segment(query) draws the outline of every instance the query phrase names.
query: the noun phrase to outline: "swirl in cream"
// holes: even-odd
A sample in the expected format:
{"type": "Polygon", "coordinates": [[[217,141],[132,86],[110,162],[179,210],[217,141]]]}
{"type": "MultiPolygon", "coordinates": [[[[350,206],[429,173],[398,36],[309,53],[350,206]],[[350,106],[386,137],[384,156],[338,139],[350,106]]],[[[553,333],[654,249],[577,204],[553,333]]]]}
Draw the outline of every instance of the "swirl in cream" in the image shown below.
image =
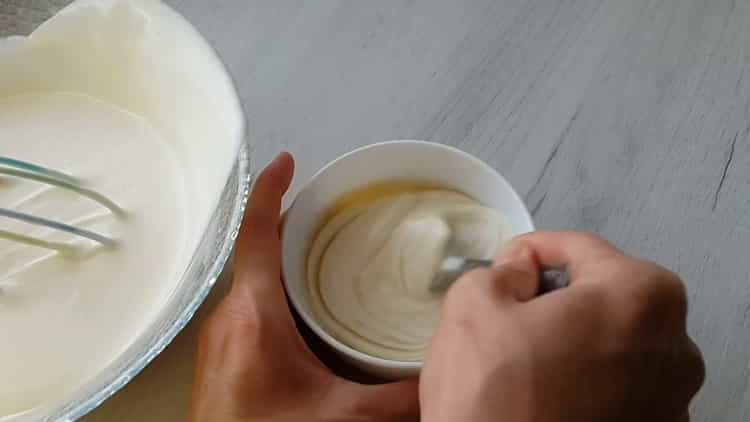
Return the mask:
{"type": "Polygon", "coordinates": [[[442,259],[449,254],[477,258],[490,258],[511,233],[508,221],[500,212],[483,206],[467,196],[450,190],[429,189],[402,192],[341,208],[325,222],[312,243],[307,264],[307,277],[310,300],[315,317],[325,330],[340,341],[364,353],[382,358],[406,361],[422,360],[437,321],[443,295],[430,292],[429,285],[442,259]]]}

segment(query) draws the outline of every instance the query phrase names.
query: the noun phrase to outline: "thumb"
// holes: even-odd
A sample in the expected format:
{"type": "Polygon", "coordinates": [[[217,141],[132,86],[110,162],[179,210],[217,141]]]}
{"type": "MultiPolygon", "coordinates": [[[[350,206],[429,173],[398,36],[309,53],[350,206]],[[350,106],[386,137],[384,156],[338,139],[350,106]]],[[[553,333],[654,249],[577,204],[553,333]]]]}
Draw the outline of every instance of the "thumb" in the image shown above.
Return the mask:
{"type": "Polygon", "coordinates": [[[350,414],[354,416],[363,415],[371,416],[370,420],[388,422],[419,421],[418,379],[414,378],[392,383],[377,385],[366,385],[347,383],[351,390],[347,393],[353,395],[346,402],[352,406],[350,414]]]}
{"type": "Polygon", "coordinates": [[[521,301],[527,301],[535,297],[539,289],[539,279],[540,273],[538,260],[532,247],[527,244],[520,238],[516,238],[507,242],[498,253],[495,258],[495,270],[502,274],[505,283],[511,284],[511,289],[515,294],[516,298],[521,301]]]}
{"type": "Polygon", "coordinates": [[[515,239],[508,242],[497,255],[494,267],[474,270],[462,276],[447,293],[446,304],[454,303],[454,297],[463,298],[461,306],[469,305],[477,300],[487,300],[503,302],[525,302],[535,297],[539,289],[539,271],[535,256],[534,251],[520,239],[515,239]]]}

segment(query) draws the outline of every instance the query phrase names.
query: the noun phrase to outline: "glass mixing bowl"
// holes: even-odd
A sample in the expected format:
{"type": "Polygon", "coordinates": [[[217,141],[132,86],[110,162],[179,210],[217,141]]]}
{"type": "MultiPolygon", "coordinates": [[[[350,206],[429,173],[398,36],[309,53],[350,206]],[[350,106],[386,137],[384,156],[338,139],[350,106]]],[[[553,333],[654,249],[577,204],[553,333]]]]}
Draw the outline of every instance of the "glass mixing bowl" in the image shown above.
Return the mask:
{"type": "MultiPolygon", "coordinates": [[[[152,323],[136,340],[130,347],[100,373],[75,392],[74,396],[64,403],[39,407],[15,417],[10,417],[9,421],[25,420],[44,421],[74,421],[88,413],[124,386],[163,350],[186,325],[208,294],[220,275],[231,252],[236,238],[247,199],[252,178],[252,168],[250,160],[251,146],[245,135],[233,168],[227,180],[216,208],[194,254],[177,287],[152,323]]],[[[41,23],[67,5],[72,0],[22,0],[10,2],[0,1],[0,37],[12,35],[27,35],[41,23]]]]}
{"type": "Polygon", "coordinates": [[[175,290],[164,307],[150,326],[124,353],[96,377],[75,393],[75,398],[64,404],[53,407],[39,407],[23,415],[21,420],[60,421],[73,421],[85,415],[124,386],[163,350],[185,326],[206,297],[217,280],[232,250],[238,231],[252,180],[249,143],[245,141],[241,146],[237,160],[223,190],[219,204],[215,210],[189,265],[175,290]]]}

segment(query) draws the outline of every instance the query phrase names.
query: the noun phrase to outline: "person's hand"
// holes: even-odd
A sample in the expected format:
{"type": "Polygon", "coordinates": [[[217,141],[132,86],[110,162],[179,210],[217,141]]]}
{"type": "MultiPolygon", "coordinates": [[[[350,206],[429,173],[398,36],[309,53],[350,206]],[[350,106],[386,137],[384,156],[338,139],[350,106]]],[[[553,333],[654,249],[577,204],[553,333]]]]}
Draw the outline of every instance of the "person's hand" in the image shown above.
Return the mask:
{"type": "Polygon", "coordinates": [[[680,422],[689,420],[687,405],[704,381],[704,366],[700,353],[686,333],[687,300],[684,287],[678,276],[657,265],[628,257],[600,238],[580,233],[534,233],[515,239],[498,255],[496,268],[472,271],[454,284],[447,293],[438,328],[430,347],[420,382],[420,396],[423,421],[509,421],[516,422],[599,421],[680,422]],[[571,274],[571,286],[536,298],[539,267],[567,264],[571,274]]]}
{"type": "Polygon", "coordinates": [[[335,376],[310,351],[296,329],[293,317],[288,307],[280,276],[280,214],[281,200],[292,179],[293,163],[290,155],[282,154],[262,172],[255,185],[237,243],[234,261],[234,278],[231,290],[204,323],[199,339],[197,360],[189,418],[190,422],[319,421],[390,421],[415,420],[418,416],[417,380],[411,380],[385,385],[360,385],[335,376]]]}

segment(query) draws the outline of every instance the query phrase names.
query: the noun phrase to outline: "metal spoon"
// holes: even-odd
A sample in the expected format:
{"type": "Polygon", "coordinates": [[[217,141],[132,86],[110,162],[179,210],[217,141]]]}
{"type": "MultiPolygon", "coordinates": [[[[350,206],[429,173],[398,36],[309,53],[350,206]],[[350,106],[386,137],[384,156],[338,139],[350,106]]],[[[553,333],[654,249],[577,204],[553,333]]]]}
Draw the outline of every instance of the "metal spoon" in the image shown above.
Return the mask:
{"type": "MultiPolygon", "coordinates": [[[[472,259],[458,256],[447,256],[442,262],[439,270],[430,285],[431,292],[441,292],[448,289],[453,283],[465,273],[478,268],[487,268],[493,266],[494,262],[491,260],[472,259]]],[[[551,268],[543,268],[540,274],[539,295],[568,286],[570,281],[570,276],[566,266],[551,268]]]]}

